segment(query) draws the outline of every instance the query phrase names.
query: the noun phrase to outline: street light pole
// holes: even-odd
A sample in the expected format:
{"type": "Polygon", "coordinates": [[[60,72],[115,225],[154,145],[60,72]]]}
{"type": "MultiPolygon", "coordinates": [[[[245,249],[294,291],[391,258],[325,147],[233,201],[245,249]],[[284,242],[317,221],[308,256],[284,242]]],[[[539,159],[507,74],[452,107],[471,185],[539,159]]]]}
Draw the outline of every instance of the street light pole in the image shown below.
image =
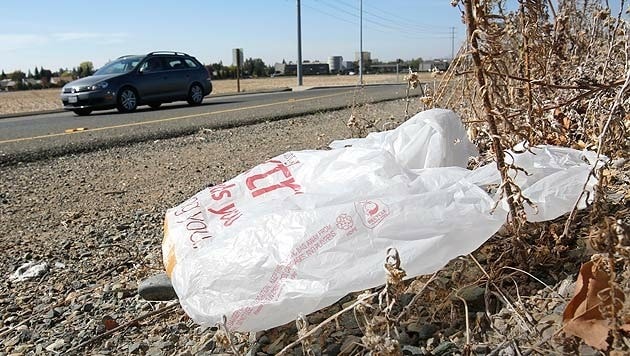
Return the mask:
{"type": "Polygon", "coordinates": [[[363,0],[360,0],[360,45],[359,72],[359,84],[363,86],[363,43],[362,38],[363,40],[362,31],[362,13],[363,15],[362,6],[363,0]]]}
{"type": "Polygon", "coordinates": [[[303,86],[302,69],[302,57],[301,34],[301,9],[300,0],[297,0],[297,42],[298,48],[297,71],[297,86],[303,86]]]}

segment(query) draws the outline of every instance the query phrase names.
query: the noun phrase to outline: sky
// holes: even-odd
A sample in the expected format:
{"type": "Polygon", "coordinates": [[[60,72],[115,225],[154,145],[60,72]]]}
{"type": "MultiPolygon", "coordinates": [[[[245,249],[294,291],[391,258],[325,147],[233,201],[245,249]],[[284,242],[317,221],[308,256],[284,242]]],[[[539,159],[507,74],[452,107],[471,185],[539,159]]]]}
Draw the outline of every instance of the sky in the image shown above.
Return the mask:
{"type": "MultiPolygon", "coordinates": [[[[239,0],[173,1],[151,0],[144,1],[122,0],[110,0],[101,2],[65,0],[61,1],[41,0],[0,0],[2,23],[0,27],[0,69],[7,73],[17,70],[27,71],[39,67],[53,70],[76,67],[83,61],[92,61],[96,68],[120,56],[130,54],[142,54],[158,50],[172,50],[188,53],[206,64],[222,61],[226,65],[232,65],[232,48],[243,48],[245,58],[261,58],[268,66],[283,60],[297,62],[297,0],[239,0]]],[[[371,52],[371,57],[384,61],[422,57],[426,59],[451,57],[451,28],[454,28],[455,52],[466,37],[458,8],[451,7],[449,0],[363,0],[363,50],[371,52]]],[[[302,26],[302,60],[327,61],[329,56],[340,55],[346,60],[354,60],[354,53],[359,51],[360,38],[359,9],[360,0],[301,0],[302,26]]]]}
{"type": "MultiPolygon", "coordinates": [[[[232,65],[232,48],[243,48],[244,58],[261,58],[268,66],[283,60],[297,62],[297,0],[227,0],[149,1],[115,0],[102,1],[0,0],[2,23],[0,27],[0,69],[8,73],[18,69],[25,72],[36,67],[42,67],[53,70],[76,67],[83,61],[92,61],[96,69],[111,60],[126,54],[142,54],[158,50],[172,50],[188,53],[206,64],[222,61],[226,65],[232,65]]],[[[383,61],[421,57],[425,59],[451,57],[451,27],[454,27],[455,51],[465,38],[465,30],[458,9],[452,7],[449,0],[363,0],[363,50],[371,53],[372,57],[383,61]]],[[[359,51],[360,36],[359,15],[360,0],[301,0],[302,24],[302,59],[326,61],[329,56],[343,56],[344,60],[354,60],[354,54],[359,51]]]]}

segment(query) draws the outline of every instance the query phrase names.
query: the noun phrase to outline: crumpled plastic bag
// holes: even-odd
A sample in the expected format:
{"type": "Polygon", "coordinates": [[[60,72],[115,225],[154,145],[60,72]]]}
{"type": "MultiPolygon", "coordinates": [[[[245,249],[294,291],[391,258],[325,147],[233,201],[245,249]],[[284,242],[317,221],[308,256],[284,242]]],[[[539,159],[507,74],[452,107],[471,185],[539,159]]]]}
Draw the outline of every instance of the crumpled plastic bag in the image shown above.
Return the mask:
{"type": "MultiPolygon", "coordinates": [[[[383,266],[386,250],[393,246],[400,254],[402,266],[410,277],[435,272],[455,257],[472,252],[496,232],[506,220],[507,208],[501,203],[493,213],[494,198],[486,192],[486,186],[500,184],[500,178],[494,163],[472,171],[465,168],[468,156],[477,154],[456,114],[448,110],[432,109],[418,114],[393,131],[369,135],[367,138],[332,142],[333,150],[287,152],[257,166],[222,184],[207,188],[166,213],[163,246],[164,265],[183,308],[196,323],[213,325],[226,315],[231,330],[256,331],[278,326],[295,319],[298,313],[310,313],[333,303],[348,293],[384,284],[386,276],[383,266]]],[[[524,193],[537,205],[538,213],[529,217],[533,221],[552,219],[571,210],[594,163],[594,153],[548,146],[531,150],[536,153],[513,154],[516,164],[527,169],[531,176],[520,173],[516,178],[524,193]]]]}
{"type": "Polygon", "coordinates": [[[357,148],[382,149],[392,154],[398,163],[408,169],[413,169],[455,166],[466,167],[470,156],[476,156],[478,152],[476,147],[467,138],[466,132],[458,117],[452,110],[434,109],[421,112],[408,120],[394,130],[370,133],[367,137],[333,141],[328,147],[335,148],[342,148],[346,146],[351,146],[357,148]]]}

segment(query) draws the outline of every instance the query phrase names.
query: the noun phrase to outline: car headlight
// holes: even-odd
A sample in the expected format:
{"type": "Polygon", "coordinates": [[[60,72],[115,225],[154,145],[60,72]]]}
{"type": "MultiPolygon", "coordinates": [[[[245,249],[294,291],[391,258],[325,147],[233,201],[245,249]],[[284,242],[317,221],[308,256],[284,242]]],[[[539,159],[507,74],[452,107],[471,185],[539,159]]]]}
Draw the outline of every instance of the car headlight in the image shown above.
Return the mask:
{"type": "Polygon", "coordinates": [[[95,90],[104,89],[108,87],[108,82],[100,82],[95,84],[90,87],[90,90],[95,90]]]}

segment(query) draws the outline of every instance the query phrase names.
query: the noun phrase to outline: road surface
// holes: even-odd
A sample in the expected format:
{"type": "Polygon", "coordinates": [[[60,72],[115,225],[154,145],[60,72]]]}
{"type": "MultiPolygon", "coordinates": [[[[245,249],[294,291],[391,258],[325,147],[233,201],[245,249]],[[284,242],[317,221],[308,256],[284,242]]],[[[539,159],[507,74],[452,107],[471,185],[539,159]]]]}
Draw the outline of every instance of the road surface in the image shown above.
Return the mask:
{"type": "Polygon", "coordinates": [[[72,153],[83,152],[115,145],[172,137],[193,133],[202,128],[217,129],[279,119],[321,111],[331,110],[350,107],[354,100],[358,103],[375,102],[405,97],[405,85],[381,85],[379,86],[367,86],[360,90],[353,88],[327,88],[307,90],[212,97],[208,97],[201,106],[192,107],[182,102],[167,104],[156,110],[143,106],[133,113],[121,114],[114,110],[95,112],[88,116],[81,117],[69,112],[0,119],[0,164],[9,162],[26,161],[72,153]]]}

